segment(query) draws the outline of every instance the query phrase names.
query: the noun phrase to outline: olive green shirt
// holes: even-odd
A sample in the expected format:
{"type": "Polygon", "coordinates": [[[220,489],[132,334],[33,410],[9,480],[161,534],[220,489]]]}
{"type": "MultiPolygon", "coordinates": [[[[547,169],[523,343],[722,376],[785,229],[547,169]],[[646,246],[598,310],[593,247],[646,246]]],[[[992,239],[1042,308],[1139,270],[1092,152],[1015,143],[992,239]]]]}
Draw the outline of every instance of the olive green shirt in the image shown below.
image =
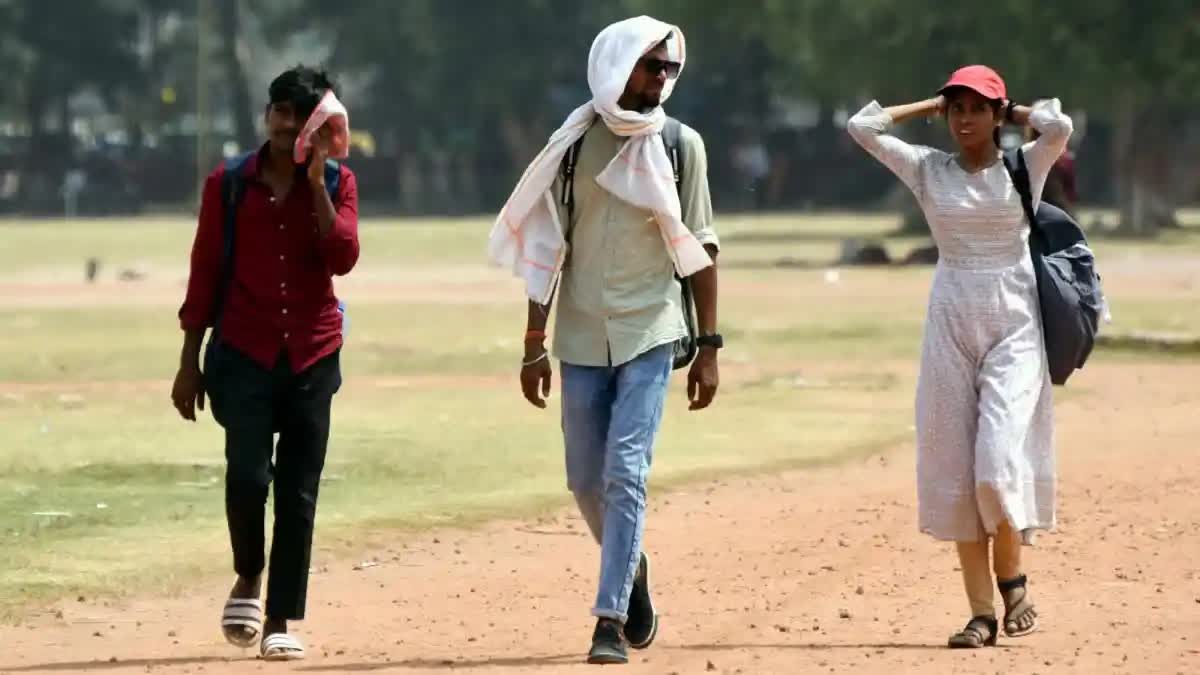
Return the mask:
{"type": "MultiPolygon", "coordinates": [[[[559,286],[553,353],[560,360],[577,366],[619,366],[654,348],[687,336],[682,310],[680,285],[657,222],[650,211],[631,206],[600,187],[595,180],[628,139],[615,135],[600,120],[586,132],[574,170],[574,221],[567,223],[567,209],[561,202],[561,176],[553,186],[561,221],[565,223],[568,251],[559,286]]],[[[720,246],[712,222],[712,209],[707,177],[707,158],[702,138],[694,129],[682,124],[679,144],[682,157],[680,196],[683,220],[702,245],[720,246]]]]}

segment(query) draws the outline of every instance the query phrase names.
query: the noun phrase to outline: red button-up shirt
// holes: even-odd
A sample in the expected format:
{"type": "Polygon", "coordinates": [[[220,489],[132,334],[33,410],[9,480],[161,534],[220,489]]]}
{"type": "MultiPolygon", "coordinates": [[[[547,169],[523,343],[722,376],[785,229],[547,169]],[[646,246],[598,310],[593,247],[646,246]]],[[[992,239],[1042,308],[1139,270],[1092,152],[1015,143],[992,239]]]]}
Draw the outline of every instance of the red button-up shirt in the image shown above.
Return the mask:
{"type": "MultiPolygon", "coordinates": [[[[331,276],[348,274],[358,259],[357,213],[358,201],[355,175],[343,164],[340,168],[339,188],[334,202],[336,217],[330,233],[321,237],[309,182],[298,176],[283,201],[277,200],[258,172],[262,152],[248,160],[244,169],[245,191],[238,211],[234,249],[234,271],[221,317],[221,340],[270,370],[285,351],[293,372],[301,372],[342,345],[342,319],[331,276]]],[[[212,325],[215,296],[223,258],[223,210],[221,199],[222,166],[207,178],[193,247],[187,293],[178,315],[184,330],[200,330],[212,325]]]]}

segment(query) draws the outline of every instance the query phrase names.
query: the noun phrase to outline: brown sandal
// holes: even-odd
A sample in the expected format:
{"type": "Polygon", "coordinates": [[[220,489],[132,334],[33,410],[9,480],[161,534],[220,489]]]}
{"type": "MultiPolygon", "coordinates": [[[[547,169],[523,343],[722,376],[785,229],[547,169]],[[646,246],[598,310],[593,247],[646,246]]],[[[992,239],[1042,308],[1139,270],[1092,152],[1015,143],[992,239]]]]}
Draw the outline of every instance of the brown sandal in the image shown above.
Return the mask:
{"type": "Polygon", "coordinates": [[[1029,635],[1037,630],[1038,626],[1037,620],[1038,615],[1026,589],[1027,581],[1027,576],[1023,574],[1013,579],[1007,580],[998,580],[997,585],[1005,604],[1004,631],[1007,636],[1013,638],[1029,635]],[[1018,589],[1022,592],[1015,600],[1011,598],[1018,589]]]}
{"type": "Polygon", "coordinates": [[[963,629],[949,638],[948,645],[951,649],[970,648],[978,648],[996,645],[998,630],[998,620],[993,616],[982,615],[972,618],[963,629]]]}

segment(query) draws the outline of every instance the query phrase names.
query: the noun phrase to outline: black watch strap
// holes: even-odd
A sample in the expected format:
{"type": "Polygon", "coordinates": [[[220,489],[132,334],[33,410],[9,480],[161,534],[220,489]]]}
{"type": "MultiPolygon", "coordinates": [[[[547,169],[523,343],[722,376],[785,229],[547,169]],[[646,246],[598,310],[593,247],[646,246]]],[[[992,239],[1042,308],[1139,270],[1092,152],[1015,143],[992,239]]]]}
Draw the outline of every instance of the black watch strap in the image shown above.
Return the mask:
{"type": "Polygon", "coordinates": [[[697,346],[702,347],[710,347],[718,349],[723,348],[723,337],[719,334],[713,334],[711,335],[704,335],[697,337],[696,342],[697,346]]]}

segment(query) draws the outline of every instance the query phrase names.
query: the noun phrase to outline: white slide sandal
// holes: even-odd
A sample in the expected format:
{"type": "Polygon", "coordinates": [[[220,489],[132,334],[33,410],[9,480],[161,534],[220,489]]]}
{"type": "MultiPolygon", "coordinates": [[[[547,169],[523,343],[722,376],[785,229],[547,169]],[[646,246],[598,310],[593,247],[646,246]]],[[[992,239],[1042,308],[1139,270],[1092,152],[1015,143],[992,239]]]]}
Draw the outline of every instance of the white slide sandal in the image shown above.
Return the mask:
{"type": "Polygon", "coordinates": [[[222,631],[227,641],[236,646],[244,648],[252,647],[262,633],[263,623],[263,606],[260,600],[253,598],[229,598],[225,604],[221,621],[222,631]]]}
{"type": "Polygon", "coordinates": [[[305,659],[305,649],[298,639],[287,633],[275,633],[267,636],[263,641],[261,648],[262,659],[270,661],[288,661],[305,659]]]}

